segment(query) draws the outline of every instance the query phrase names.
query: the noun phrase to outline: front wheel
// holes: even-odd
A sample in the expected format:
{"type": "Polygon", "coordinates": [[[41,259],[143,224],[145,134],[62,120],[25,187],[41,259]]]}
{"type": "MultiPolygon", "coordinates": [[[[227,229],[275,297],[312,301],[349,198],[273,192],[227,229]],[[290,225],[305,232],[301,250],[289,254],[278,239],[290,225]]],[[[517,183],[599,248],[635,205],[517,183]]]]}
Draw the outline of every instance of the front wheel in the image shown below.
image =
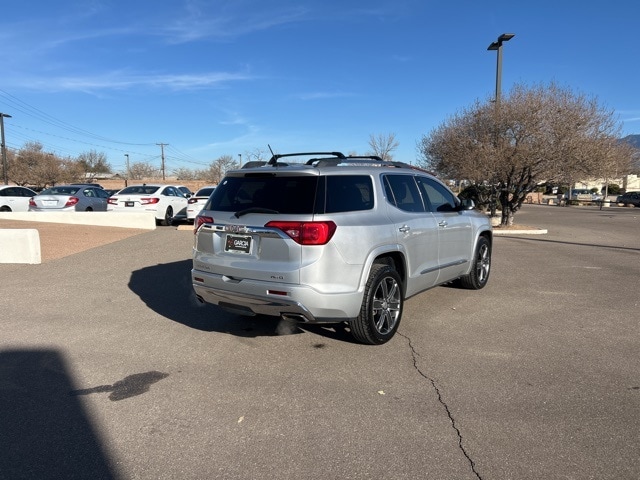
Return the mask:
{"type": "Polygon", "coordinates": [[[470,273],[464,276],[459,279],[460,286],[464,288],[478,290],[483,288],[486,284],[489,278],[491,263],[491,247],[490,243],[486,237],[479,237],[470,273]]]}
{"type": "Polygon", "coordinates": [[[363,301],[359,315],[350,325],[353,337],[359,342],[372,345],[379,345],[385,343],[391,339],[397,330],[402,316],[403,302],[402,281],[396,270],[387,265],[377,264],[372,267],[365,289],[363,301]]]}

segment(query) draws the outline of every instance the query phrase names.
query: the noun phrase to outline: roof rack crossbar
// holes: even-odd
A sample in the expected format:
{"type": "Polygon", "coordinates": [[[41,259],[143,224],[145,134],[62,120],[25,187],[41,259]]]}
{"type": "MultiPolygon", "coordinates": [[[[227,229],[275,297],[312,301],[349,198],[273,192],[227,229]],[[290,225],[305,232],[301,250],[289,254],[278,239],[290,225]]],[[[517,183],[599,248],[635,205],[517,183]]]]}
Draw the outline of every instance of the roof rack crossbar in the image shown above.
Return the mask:
{"type": "Polygon", "coordinates": [[[269,165],[276,165],[279,158],[295,156],[321,155],[331,155],[338,158],[346,158],[344,154],[340,152],[301,152],[299,153],[277,154],[272,155],[271,159],[266,163],[269,165]]]}

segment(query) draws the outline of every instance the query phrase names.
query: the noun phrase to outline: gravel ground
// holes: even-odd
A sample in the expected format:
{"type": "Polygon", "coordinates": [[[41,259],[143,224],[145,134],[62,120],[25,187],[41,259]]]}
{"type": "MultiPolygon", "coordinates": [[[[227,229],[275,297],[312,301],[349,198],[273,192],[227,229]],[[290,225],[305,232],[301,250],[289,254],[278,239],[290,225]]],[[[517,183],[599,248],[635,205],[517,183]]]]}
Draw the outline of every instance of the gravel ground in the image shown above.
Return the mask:
{"type": "Polygon", "coordinates": [[[42,263],[67,256],[99,246],[118,241],[128,237],[147,232],[150,230],[113,227],[105,227],[81,225],[75,225],[39,222],[9,220],[1,219],[0,224],[0,229],[37,229],[40,237],[42,263]]]}

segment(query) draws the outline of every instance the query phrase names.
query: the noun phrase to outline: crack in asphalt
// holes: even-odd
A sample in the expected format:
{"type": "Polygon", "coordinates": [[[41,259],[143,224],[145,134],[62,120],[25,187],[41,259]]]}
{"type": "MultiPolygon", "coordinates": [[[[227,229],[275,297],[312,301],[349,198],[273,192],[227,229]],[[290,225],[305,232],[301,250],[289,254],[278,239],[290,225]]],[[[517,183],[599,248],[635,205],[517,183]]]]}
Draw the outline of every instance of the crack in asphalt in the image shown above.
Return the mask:
{"type": "Polygon", "coordinates": [[[431,384],[435,391],[439,402],[444,408],[452,426],[455,431],[458,438],[458,446],[460,450],[469,463],[469,464],[474,475],[480,480],[482,480],[482,476],[477,471],[475,467],[475,462],[473,461],[463,445],[463,438],[460,429],[457,427],[456,422],[448,406],[444,400],[441,392],[434,379],[433,379],[426,374],[419,368],[417,359],[419,356],[412,343],[410,338],[398,332],[395,333],[406,339],[412,354],[413,364],[417,372],[431,384]]]}

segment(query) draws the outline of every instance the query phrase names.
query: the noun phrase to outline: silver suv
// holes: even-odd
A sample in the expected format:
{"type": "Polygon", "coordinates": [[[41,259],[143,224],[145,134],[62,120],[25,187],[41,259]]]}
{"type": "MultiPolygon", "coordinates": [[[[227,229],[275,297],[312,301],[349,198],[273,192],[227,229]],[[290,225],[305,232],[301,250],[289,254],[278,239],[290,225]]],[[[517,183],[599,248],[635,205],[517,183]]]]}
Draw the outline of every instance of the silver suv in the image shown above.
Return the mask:
{"type": "Polygon", "coordinates": [[[348,157],[338,152],[276,155],[267,162],[228,172],[196,218],[193,257],[192,282],[198,299],[236,313],[250,315],[265,314],[308,323],[348,323],[354,339],[367,344],[386,343],[398,329],[405,299],[437,285],[455,281],[465,288],[480,289],[486,285],[490,273],[492,233],[489,217],[473,209],[473,202],[458,199],[440,180],[420,169],[403,163],[382,161],[379,157],[348,157]],[[284,163],[283,158],[295,156],[307,160],[297,164],[284,163]]]}

